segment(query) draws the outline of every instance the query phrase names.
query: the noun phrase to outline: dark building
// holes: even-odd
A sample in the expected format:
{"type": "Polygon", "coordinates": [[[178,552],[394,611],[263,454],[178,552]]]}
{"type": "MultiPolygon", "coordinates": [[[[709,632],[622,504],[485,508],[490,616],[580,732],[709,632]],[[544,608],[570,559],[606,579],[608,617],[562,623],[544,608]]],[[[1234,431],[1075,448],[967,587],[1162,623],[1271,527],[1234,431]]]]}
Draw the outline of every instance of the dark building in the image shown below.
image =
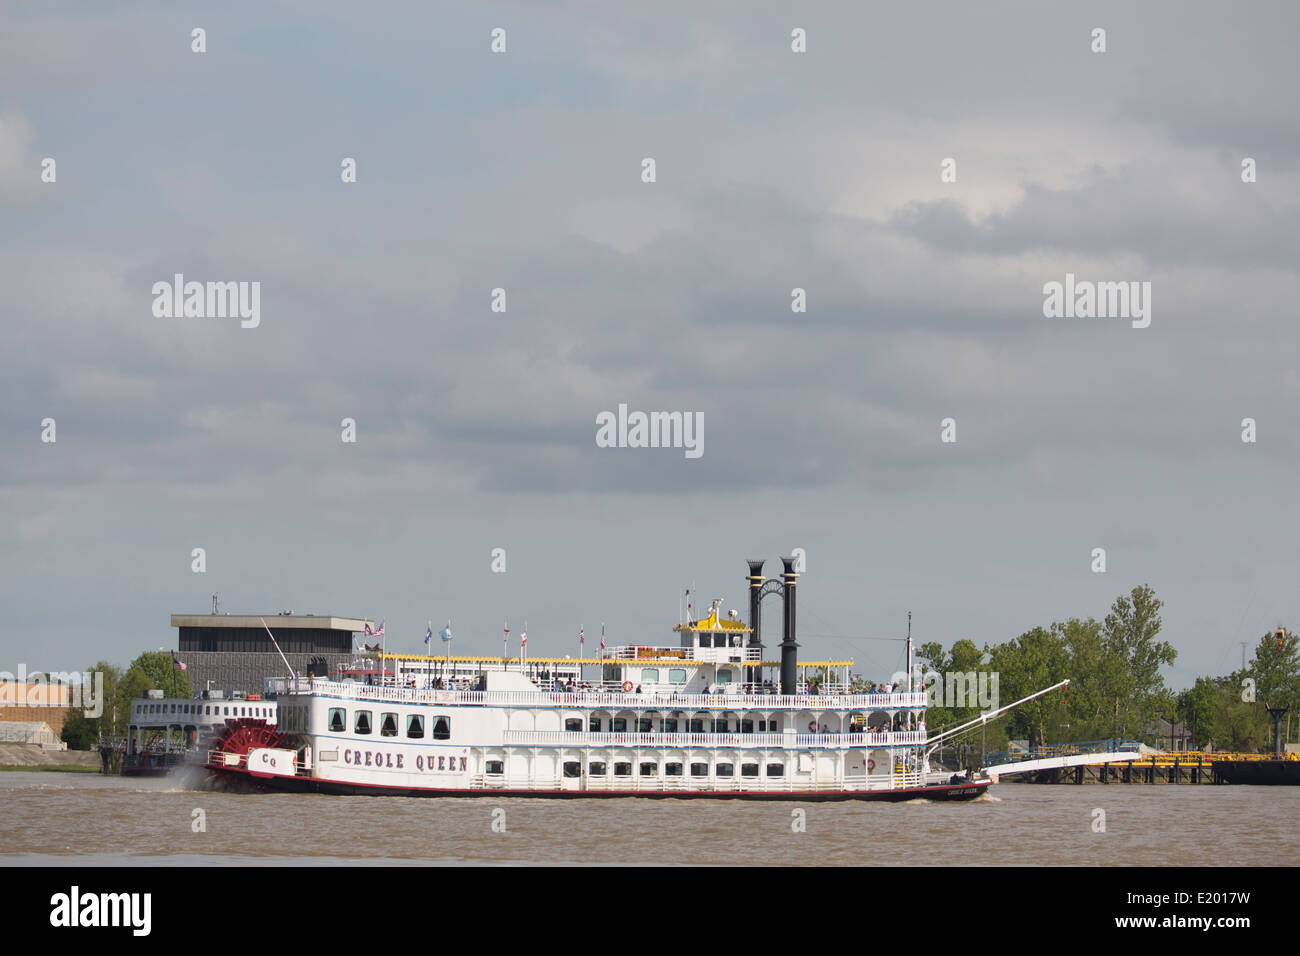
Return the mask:
{"type": "Polygon", "coordinates": [[[288,676],[285,665],[267,633],[268,627],[297,676],[329,676],[338,664],[348,663],[353,658],[353,637],[372,622],[362,619],[279,613],[271,615],[171,615],[171,624],[179,629],[178,657],[186,666],[193,690],[219,689],[227,692],[262,693],[265,678],[288,676]]]}

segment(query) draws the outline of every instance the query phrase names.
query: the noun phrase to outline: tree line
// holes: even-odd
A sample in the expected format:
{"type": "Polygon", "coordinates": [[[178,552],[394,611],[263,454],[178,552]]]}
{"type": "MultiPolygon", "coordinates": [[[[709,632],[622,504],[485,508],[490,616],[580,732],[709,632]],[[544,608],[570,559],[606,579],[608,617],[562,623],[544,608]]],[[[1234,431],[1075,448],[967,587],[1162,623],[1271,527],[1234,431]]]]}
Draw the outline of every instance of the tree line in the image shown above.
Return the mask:
{"type": "Polygon", "coordinates": [[[109,662],[101,661],[88,670],[104,674],[104,703],[102,715],[96,718],[87,717],[82,709],[72,707],[67,714],[61,736],[72,750],[95,749],[99,736],[122,737],[127,733],[132,698],[143,698],[147,690],[162,690],[165,697],[190,698],[192,691],[188,674],[175,668],[174,659],[168,651],[154,651],[140,654],[125,670],[109,662]]]}
{"type": "MultiPolygon", "coordinates": [[[[1069,686],[1029,702],[994,720],[952,748],[959,759],[981,749],[986,752],[1006,749],[1010,740],[1028,740],[1030,747],[1115,738],[1136,739],[1160,749],[1169,749],[1169,737],[1158,732],[1158,720],[1186,723],[1191,748],[1254,753],[1271,749],[1273,724],[1265,706],[1290,707],[1284,726],[1284,740],[1291,740],[1300,721],[1300,637],[1284,628],[1262,636],[1247,666],[1225,675],[1198,677],[1191,688],[1177,692],[1166,685],[1161,669],[1175,662],[1177,651],[1160,637],[1162,603],[1148,584],[1117,598],[1103,620],[1074,618],[1034,628],[1009,641],[979,648],[971,640],[958,640],[947,651],[939,642],[920,645],[920,664],[943,675],[951,673],[997,674],[999,703],[1007,704],[1068,678],[1069,686]]],[[[972,698],[961,707],[946,699],[928,709],[927,723],[931,732],[975,719],[982,710],[972,698]]]]}

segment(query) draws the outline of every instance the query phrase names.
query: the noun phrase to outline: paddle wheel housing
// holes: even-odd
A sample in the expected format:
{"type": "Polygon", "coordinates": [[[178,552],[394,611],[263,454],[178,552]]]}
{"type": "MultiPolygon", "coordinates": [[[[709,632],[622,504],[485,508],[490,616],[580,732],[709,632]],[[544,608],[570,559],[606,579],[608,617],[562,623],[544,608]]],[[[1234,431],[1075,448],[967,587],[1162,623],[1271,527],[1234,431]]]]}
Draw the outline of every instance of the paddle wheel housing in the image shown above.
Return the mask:
{"type": "Polygon", "coordinates": [[[262,748],[274,749],[284,746],[286,741],[274,725],[261,718],[242,717],[227,719],[225,727],[216,738],[209,749],[209,763],[227,766],[246,766],[247,756],[251,750],[262,748]]]}

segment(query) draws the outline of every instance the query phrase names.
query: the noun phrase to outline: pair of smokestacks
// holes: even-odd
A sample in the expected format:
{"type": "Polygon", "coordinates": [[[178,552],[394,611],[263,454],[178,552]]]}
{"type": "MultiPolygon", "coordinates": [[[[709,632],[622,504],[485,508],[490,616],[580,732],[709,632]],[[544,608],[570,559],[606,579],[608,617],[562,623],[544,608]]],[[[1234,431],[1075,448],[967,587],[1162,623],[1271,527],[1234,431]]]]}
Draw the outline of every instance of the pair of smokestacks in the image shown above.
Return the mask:
{"type": "MultiPolygon", "coordinates": [[[[799,645],[796,640],[796,584],[799,574],[794,570],[795,557],[781,557],[784,568],[780,584],[783,603],[783,639],[781,645],[780,681],[782,695],[794,695],[797,691],[797,649],[799,645]]],[[[754,634],[754,640],[761,649],[761,602],[766,581],[763,576],[764,560],[751,560],[749,564],[750,624],[754,634]]]]}

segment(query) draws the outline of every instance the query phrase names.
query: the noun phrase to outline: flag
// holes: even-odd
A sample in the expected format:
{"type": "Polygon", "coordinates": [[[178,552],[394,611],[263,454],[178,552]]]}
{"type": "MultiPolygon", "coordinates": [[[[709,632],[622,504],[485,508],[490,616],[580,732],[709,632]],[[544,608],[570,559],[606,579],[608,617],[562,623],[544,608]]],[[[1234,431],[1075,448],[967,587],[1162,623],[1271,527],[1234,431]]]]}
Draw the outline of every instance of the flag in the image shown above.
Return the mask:
{"type": "Polygon", "coordinates": [[[526,647],[527,637],[526,625],[521,634],[521,647],[526,647]]]}
{"type": "Polygon", "coordinates": [[[366,623],[365,628],[365,636],[376,637],[383,636],[384,632],[384,625],[382,622],[377,629],[373,629],[369,623],[366,623]]]}
{"type": "Polygon", "coordinates": [[[432,634],[431,622],[429,622],[426,633],[426,636],[423,642],[427,645],[431,642],[432,634]]]}
{"type": "Polygon", "coordinates": [[[446,627],[440,631],[440,637],[445,642],[450,642],[452,639],[452,633],[450,625],[450,621],[449,620],[446,627]]]}
{"type": "Polygon", "coordinates": [[[580,647],[585,645],[585,629],[580,627],[580,647]]]}
{"type": "Polygon", "coordinates": [[[173,669],[178,670],[183,672],[187,671],[187,665],[179,659],[176,652],[172,652],[173,660],[173,669]]]}
{"type": "Polygon", "coordinates": [[[602,622],[601,640],[600,647],[602,651],[606,648],[605,631],[605,626],[602,622]]]}

